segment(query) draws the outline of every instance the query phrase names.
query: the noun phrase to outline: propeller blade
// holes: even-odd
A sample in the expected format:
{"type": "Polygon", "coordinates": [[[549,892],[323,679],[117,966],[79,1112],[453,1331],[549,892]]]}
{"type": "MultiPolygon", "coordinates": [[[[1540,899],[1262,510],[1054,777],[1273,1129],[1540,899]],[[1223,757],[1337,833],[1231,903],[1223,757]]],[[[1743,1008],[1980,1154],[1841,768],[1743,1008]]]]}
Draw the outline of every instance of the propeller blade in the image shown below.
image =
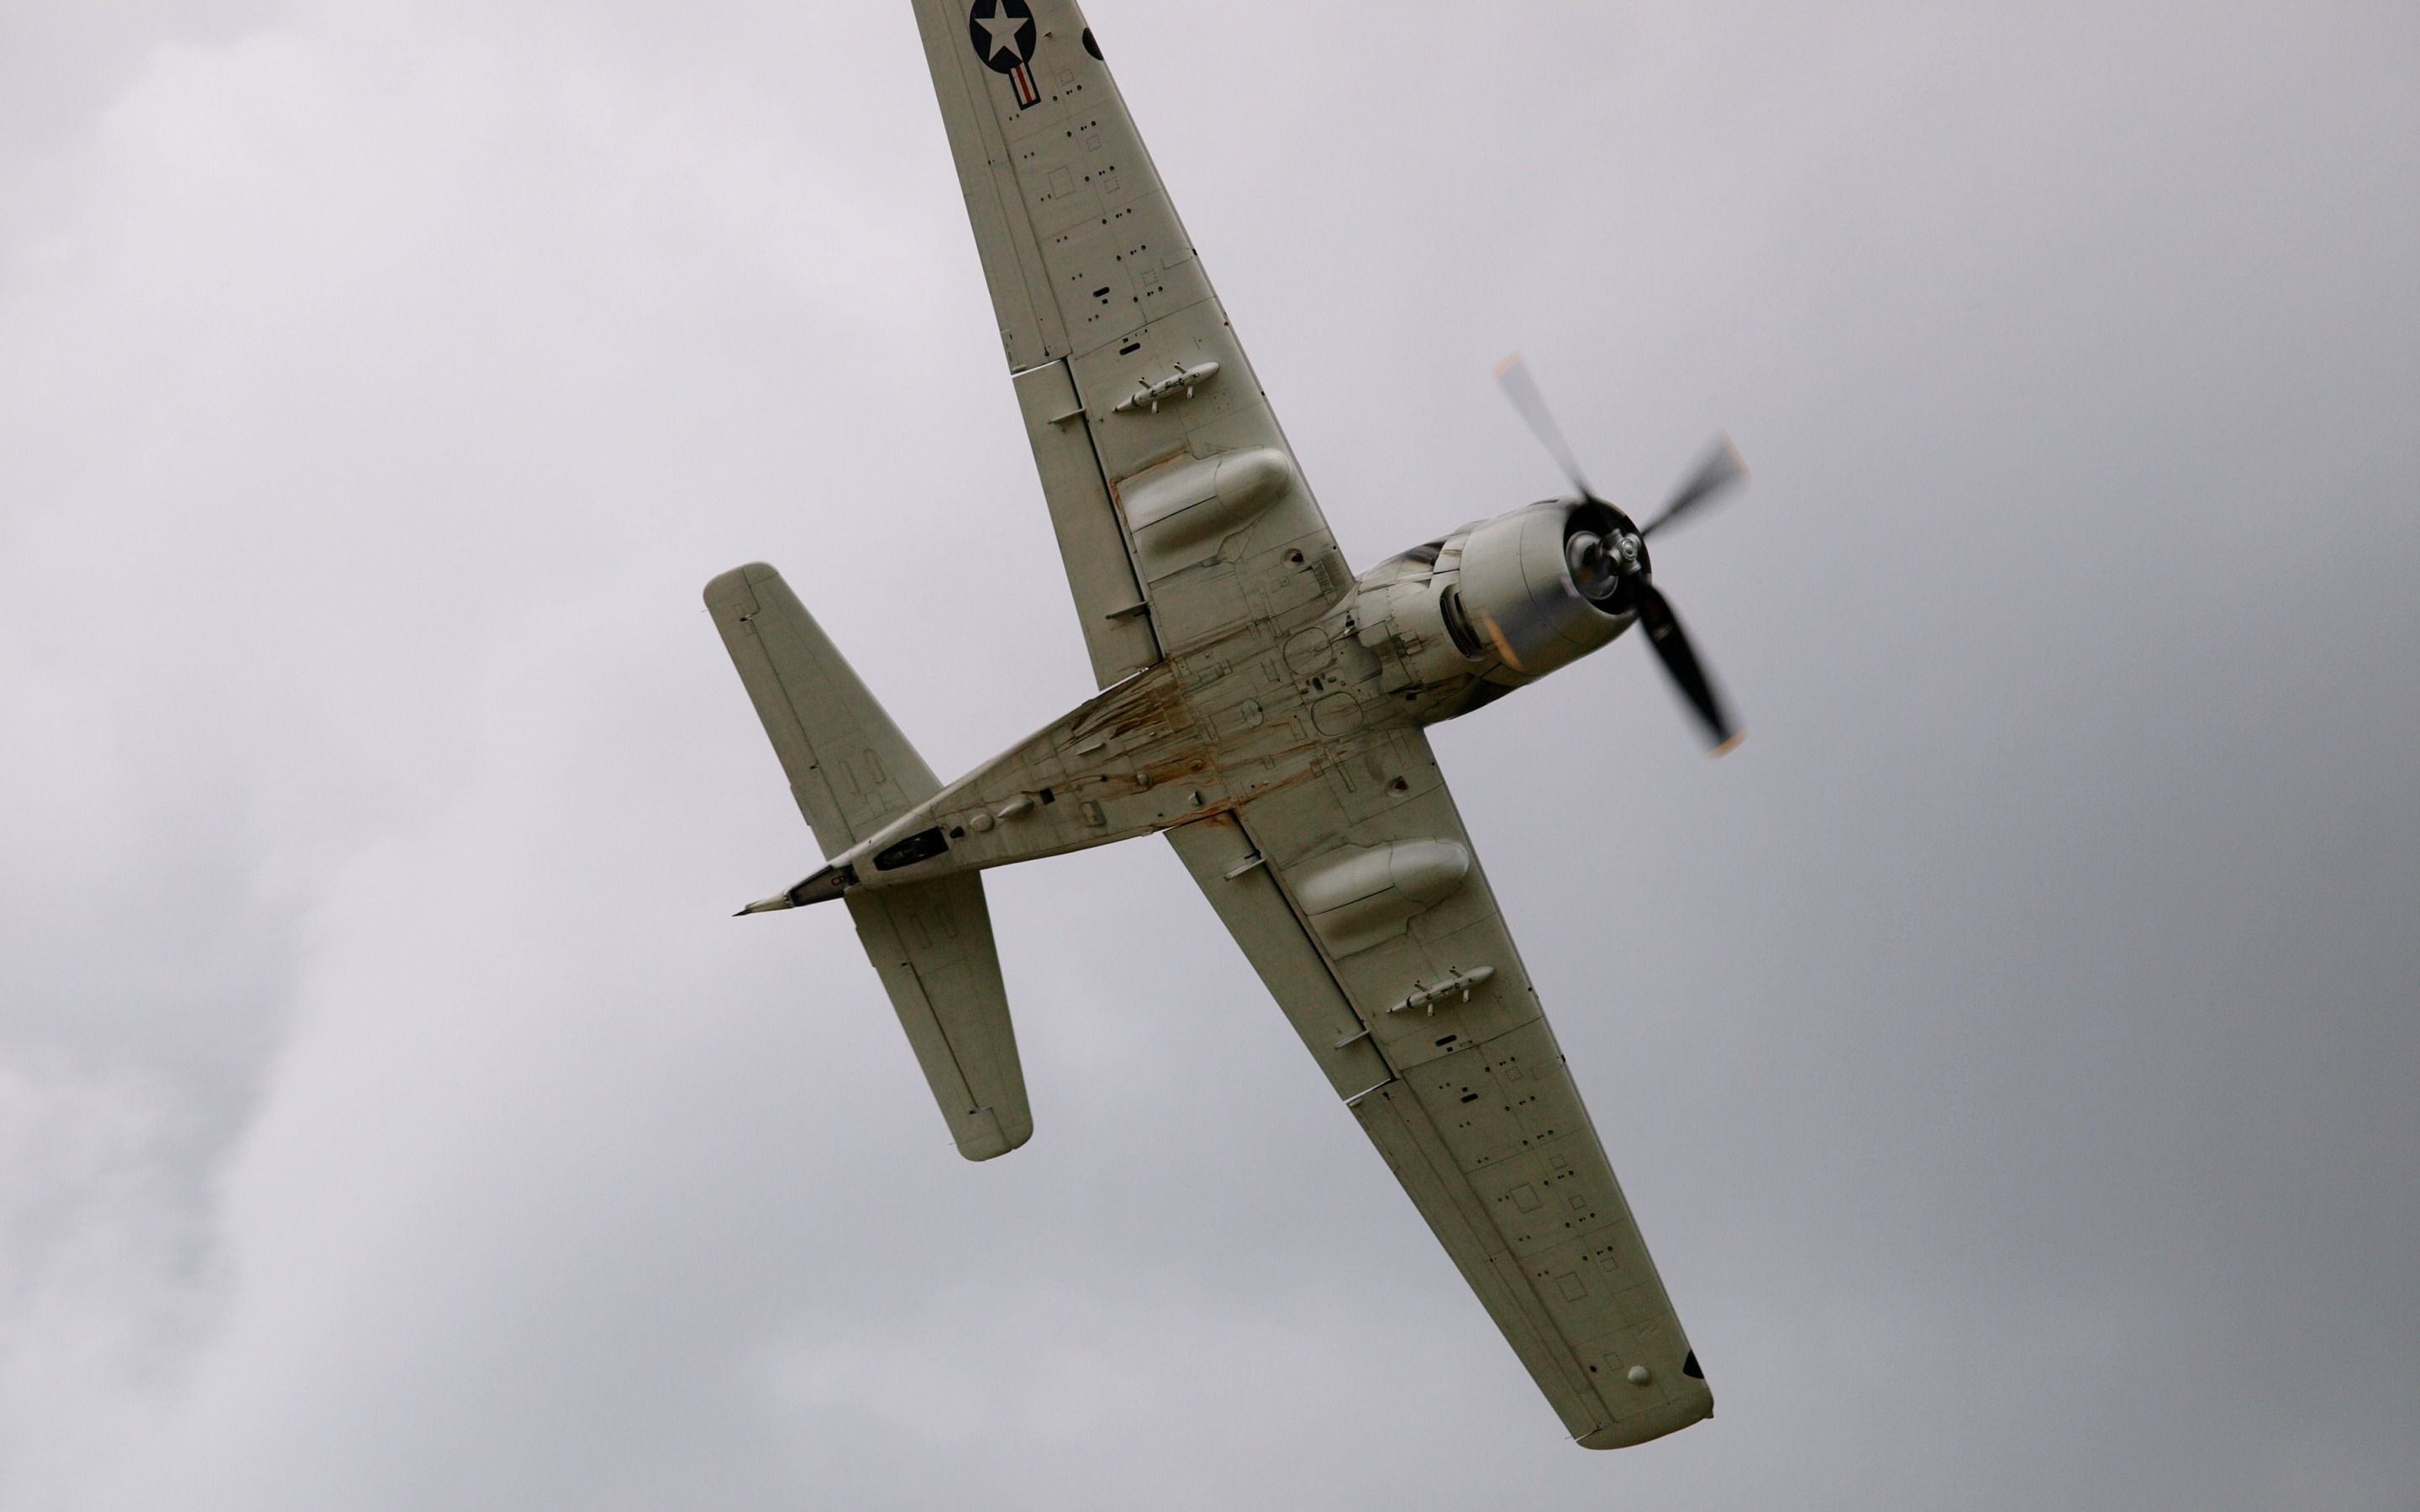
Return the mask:
{"type": "Polygon", "coordinates": [[[1640,532],[1647,536],[1749,476],[1747,470],[1737,449],[1727,435],[1718,435],[1697,472],[1679,488],[1658,515],[1640,532]]]}
{"type": "Polygon", "coordinates": [[[1508,398],[1584,499],[1593,501],[1598,498],[1587,481],[1553,417],[1521,354],[1515,351],[1497,364],[1493,373],[1508,398]]]}
{"type": "Polygon", "coordinates": [[[1711,754],[1718,757],[1730,751],[1744,736],[1745,732],[1735,730],[1668,600],[1652,583],[1638,578],[1631,582],[1632,601],[1665,668],[1707,729],[1714,745],[1711,754]]]}

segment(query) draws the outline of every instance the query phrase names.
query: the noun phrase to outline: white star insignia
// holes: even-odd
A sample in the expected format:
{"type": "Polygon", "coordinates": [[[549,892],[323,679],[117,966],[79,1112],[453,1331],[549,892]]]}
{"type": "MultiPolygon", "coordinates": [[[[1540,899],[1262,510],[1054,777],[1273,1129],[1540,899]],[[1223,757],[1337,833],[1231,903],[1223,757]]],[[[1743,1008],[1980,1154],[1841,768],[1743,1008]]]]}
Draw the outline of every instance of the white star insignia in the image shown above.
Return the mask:
{"type": "Polygon", "coordinates": [[[977,23],[984,26],[991,39],[987,60],[1005,51],[1023,61],[1016,41],[1017,32],[1026,24],[1026,19],[1009,16],[1002,6],[997,6],[994,17],[975,17],[977,23]]]}

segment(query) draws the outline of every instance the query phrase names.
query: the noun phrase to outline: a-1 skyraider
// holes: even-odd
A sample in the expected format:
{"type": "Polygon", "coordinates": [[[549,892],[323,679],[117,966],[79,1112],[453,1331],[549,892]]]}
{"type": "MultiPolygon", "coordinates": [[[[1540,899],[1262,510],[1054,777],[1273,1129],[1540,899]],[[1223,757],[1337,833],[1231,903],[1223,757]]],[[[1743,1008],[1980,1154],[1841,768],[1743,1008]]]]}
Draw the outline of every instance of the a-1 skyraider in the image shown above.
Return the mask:
{"type": "Polygon", "coordinates": [[[1725,442],[1646,530],[1590,491],[1518,363],[1498,373],[1578,492],[1453,531],[1357,577],[1346,566],[1073,0],[915,0],[915,8],[1011,372],[1101,694],[955,782],[940,784],[772,567],[752,563],[716,578],[705,596],[827,864],[750,914],[839,899],[847,904],[962,1154],[988,1160],[1024,1144],[1033,1130],[980,874],[985,868],[1163,832],[1561,1419],[1583,1446],[1635,1445],[1712,1415],[1712,1395],[1618,1184],[1423,733],[1566,665],[1641,623],[1720,751],[1737,736],[1652,577],[1645,536],[1742,475],[1725,442]]]}

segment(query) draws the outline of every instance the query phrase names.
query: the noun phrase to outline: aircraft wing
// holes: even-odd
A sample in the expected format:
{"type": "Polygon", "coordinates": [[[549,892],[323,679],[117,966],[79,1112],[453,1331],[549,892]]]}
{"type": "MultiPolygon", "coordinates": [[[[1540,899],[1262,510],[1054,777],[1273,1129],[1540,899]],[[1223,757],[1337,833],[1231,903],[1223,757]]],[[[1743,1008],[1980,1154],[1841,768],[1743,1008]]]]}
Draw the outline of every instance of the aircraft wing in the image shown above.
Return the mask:
{"type": "Polygon", "coordinates": [[[1372,738],[1323,773],[1168,834],[1196,880],[1569,1430],[1588,1447],[1615,1448],[1664,1435],[1713,1413],[1712,1396],[1507,930],[1423,733],[1403,729],[1372,738]]]}
{"type": "Polygon", "coordinates": [[[920,28],[1003,343],[1082,627],[1101,687],[1259,617],[1283,618],[1311,601],[1333,602],[1352,579],[1077,6],[1070,0],[914,0],[920,28]]]}

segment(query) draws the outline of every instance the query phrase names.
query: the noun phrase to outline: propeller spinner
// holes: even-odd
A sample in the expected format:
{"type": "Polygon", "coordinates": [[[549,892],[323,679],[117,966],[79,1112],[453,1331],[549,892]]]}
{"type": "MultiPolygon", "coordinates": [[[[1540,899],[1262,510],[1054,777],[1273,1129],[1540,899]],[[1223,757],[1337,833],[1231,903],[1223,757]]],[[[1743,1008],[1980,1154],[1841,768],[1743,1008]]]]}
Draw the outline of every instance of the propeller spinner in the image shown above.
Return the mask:
{"type": "Polygon", "coordinates": [[[1574,582],[1584,595],[1612,613],[1635,612],[1667,672],[1704,725],[1715,757],[1728,753],[1745,735],[1736,727],[1668,599],[1653,583],[1647,537],[1706,503],[1746,477],[1747,470],[1729,438],[1719,435],[1699,468],[1643,529],[1591,489],[1521,355],[1516,351],[1497,365],[1494,373],[1507,396],[1572,483],[1589,515],[1566,540],[1566,556],[1574,582]]]}

